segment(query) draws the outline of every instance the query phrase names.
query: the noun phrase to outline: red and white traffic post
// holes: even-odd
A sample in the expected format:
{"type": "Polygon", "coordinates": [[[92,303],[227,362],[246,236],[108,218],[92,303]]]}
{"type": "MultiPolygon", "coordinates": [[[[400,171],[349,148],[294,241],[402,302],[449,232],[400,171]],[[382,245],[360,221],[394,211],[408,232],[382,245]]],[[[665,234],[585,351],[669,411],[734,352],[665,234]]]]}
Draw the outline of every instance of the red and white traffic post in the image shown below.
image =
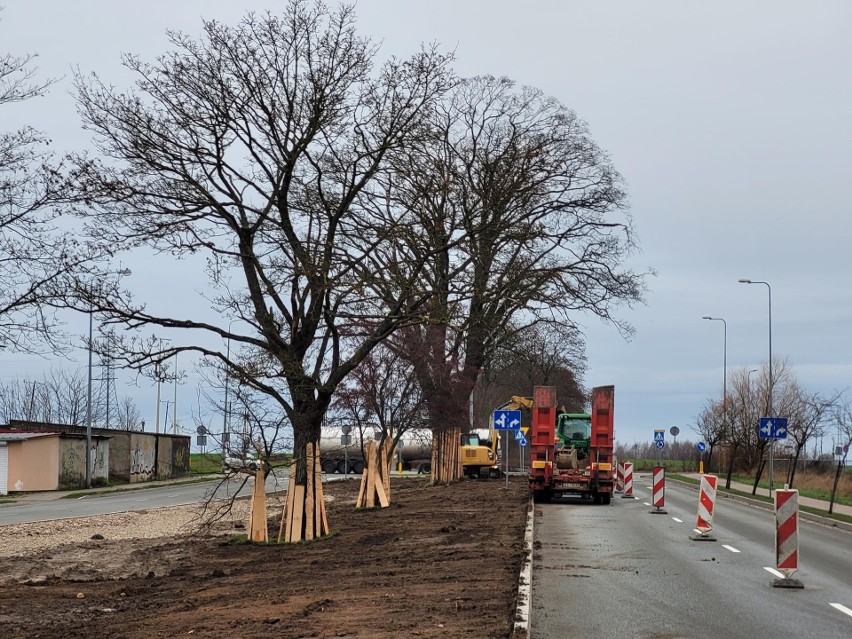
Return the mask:
{"type": "Polygon", "coordinates": [[[653,468],[652,495],[652,501],[653,509],[649,512],[652,514],[666,514],[667,512],[664,507],[665,503],[665,468],[662,466],[656,466],[653,468]]]}
{"type": "Polygon", "coordinates": [[[616,464],[616,479],[615,492],[619,493],[624,491],[624,467],[623,463],[619,460],[616,464]]]}
{"type": "Polygon", "coordinates": [[[784,578],[773,580],[772,587],[804,589],[804,584],[799,580],[791,577],[799,568],[798,523],[799,519],[798,498],[798,489],[776,489],[774,496],[776,526],[775,545],[777,570],[783,574],[784,578]]]}
{"type": "Polygon", "coordinates": [[[623,466],[623,483],[624,487],[623,491],[622,498],[633,498],[633,464],[629,462],[625,462],[623,466]]]}
{"type": "Polygon", "coordinates": [[[694,530],[696,534],[690,535],[690,539],[697,541],[716,541],[715,537],[711,536],[716,497],[717,483],[718,477],[711,475],[701,475],[697,520],[696,526],[694,530]]]}

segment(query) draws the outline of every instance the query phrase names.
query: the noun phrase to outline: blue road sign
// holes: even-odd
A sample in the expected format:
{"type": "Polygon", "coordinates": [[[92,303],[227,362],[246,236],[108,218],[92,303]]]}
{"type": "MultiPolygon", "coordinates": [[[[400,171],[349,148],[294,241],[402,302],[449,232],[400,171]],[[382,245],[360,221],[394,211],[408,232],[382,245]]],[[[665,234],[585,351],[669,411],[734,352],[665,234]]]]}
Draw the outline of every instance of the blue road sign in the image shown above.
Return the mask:
{"type": "Polygon", "coordinates": [[[527,444],[527,440],[525,437],[521,437],[518,441],[519,441],[519,445],[524,448],[527,444]]]}
{"type": "Polygon", "coordinates": [[[518,430],[521,425],[521,411],[517,410],[495,410],[493,414],[493,426],[495,430],[518,430]]]}
{"type": "MultiPolygon", "coordinates": [[[[655,430],[654,433],[654,441],[657,442],[664,442],[665,440],[665,431],[663,430],[655,430]]],[[[658,448],[662,448],[661,446],[657,446],[658,448]]]]}
{"type": "Polygon", "coordinates": [[[660,440],[656,440],[655,443],[657,449],[663,449],[665,445],[665,443],[661,438],[660,440]]]}
{"type": "Polygon", "coordinates": [[[523,431],[524,430],[519,429],[514,432],[514,437],[516,441],[518,441],[522,439],[524,439],[525,435],[523,431]]]}
{"type": "Polygon", "coordinates": [[[698,442],[696,445],[697,450],[700,452],[704,452],[706,449],[706,444],[703,442],[698,442]]]}
{"type": "Polygon", "coordinates": [[[786,439],[787,435],[788,419],[781,417],[761,417],[759,425],[759,438],[766,439],[786,439]]]}

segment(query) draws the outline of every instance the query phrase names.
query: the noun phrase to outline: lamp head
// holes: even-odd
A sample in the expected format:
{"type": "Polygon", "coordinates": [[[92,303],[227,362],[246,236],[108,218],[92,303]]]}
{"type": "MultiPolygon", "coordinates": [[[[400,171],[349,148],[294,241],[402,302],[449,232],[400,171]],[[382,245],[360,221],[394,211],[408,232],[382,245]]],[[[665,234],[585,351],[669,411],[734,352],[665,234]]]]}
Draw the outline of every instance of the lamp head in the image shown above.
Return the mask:
{"type": "Polygon", "coordinates": [[[702,319],[706,320],[710,320],[713,318],[709,316],[703,316],[702,319]]]}
{"type": "Polygon", "coordinates": [[[752,283],[752,281],[750,279],[742,278],[737,281],[740,283],[752,283]]]}

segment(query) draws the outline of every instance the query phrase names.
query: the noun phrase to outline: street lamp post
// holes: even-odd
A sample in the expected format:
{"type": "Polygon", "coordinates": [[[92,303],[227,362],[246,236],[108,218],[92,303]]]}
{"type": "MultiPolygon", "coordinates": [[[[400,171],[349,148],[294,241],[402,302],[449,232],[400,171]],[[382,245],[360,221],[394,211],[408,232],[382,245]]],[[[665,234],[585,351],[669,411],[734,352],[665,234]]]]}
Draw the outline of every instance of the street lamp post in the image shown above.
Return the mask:
{"type": "Polygon", "coordinates": [[[726,378],[727,370],[727,327],[725,319],[708,316],[704,316],[701,318],[705,320],[720,321],[723,323],[723,338],[724,336],[723,349],[723,419],[725,426],[725,435],[727,435],[728,424],[727,415],[727,382],[726,378]]]}
{"type": "Polygon", "coordinates": [[[91,488],[92,472],[91,456],[92,434],[92,362],[93,318],[93,314],[90,310],[89,317],[88,365],[87,404],[86,439],[86,461],[85,470],[86,488],[91,488]]]}
{"type": "MultiPolygon", "coordinates": [[[[765,281],[758,281],[745,278],[740,278],[738,283],[753,284],[762,284],[767,286],[768,292],[768,342],[769,350],[768,373],[768,413],[767,417],[773,417],[773,372],[772,349],[772,318],[771,287],[769,283],[765,281]]],[[[769,442],[769,494],[771,498],[774,487],[774,437],[769,442]]]]}

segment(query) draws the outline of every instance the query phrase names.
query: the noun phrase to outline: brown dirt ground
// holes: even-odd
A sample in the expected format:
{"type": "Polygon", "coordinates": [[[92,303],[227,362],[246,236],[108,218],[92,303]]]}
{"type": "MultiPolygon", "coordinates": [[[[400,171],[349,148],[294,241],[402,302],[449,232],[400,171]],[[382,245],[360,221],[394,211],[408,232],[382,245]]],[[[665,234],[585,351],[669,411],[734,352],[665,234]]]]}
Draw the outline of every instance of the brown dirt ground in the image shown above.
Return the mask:
{"type": "MultiPolygon", "coordinates": [[[[184,636],[204,638],[397,638],[401,637],[486,638],[511,637],[520,569],[525,559],[524,537],[529,493],[523,477],[511,480],[507,491],[505,480],[463,481],[449,486],[431,487],[422,479],[393,478],[391,507],[356,511],[357,481],[333,482],[325,485],[330,526],[337,533],[323,540],[295,545],[255,545],[235,542],[231,537],[216,536],[125,541],[91,541],[54,548],[34,556],[4,558],[0,570],[0,626],[4,639],[45,637],[82,638],[123,637],[127,639],[184,636]]],[[[277,538],[278,514],[269,520],[270,539],[277,538]]]]}

